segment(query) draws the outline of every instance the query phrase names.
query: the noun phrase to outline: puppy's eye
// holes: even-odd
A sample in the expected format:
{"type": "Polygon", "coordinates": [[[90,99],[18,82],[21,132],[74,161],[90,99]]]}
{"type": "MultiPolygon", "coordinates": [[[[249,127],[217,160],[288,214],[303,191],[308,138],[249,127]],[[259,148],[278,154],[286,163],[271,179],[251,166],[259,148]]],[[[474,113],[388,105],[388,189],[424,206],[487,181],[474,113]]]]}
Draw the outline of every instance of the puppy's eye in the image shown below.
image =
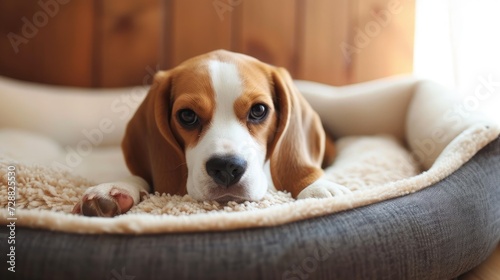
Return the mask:
{"type": "Polygon", "coordinates": [[[262,121],[266,118],[268,111],[268,109],[265,105],[261,104],[255,104],[257,105],[252,106],[249,113],[248,118],[249,121],[251,122],[258,123],[262,121]]]}
{"type": "Polygon", "coordinates": [[[197,124],[198,126],[199,121],[198,117],[195,112],[189,109],[183,109],[179,111],[178,110],[177,117],[180,124],[187,128],[194,128],[197,124]]]}

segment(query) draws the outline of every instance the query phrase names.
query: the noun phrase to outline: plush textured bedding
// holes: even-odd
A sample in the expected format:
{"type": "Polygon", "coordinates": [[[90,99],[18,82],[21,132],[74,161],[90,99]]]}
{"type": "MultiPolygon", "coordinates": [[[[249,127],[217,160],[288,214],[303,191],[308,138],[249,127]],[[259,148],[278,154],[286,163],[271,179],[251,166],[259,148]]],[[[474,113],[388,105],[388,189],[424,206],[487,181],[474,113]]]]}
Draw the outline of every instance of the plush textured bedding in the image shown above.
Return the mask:
{"type": "MultiPolygon", "coordinates": [[[[7,173],[10,165],[16,167],[17,195],[16,206],[21,225],[38,226],[67,231],[90,232],[148,232],[190,230],[207,230],[280,224],[286,221],[279,221],[277,216],[261,213],[257,210],[267,209],[271,211],[276,208],[278,212],[290,211],[290,207],[296,207],[296,202],[289,193],[278,191],[269,191],[263,200],[255,202],[234,203],[236,202],[221,203],[210,201],[199,202],[192,199],[188,195],[182,196],[156,193],[144,196],[142,202],[134,207],[127,213],[116,220],[118,223],[99,230],[99,225],[94,224],[95,219],[62,214],[70,212],[86,188],[96,183],[87,179],[56,168],[51,168],[50,165],[25,163],[10,159],[4,153],[4,158],[0,163],[1,184],[7,187],[7,173]],[[143,219],[142,214],[160,215],[157,219],[167,219],[162,222],[167,224],[167,229],[160,223],[156,224],[156,228],[149,225],[147,230],[137,231],[134,225],[124,227],[123,223],[129,223],[128,219],[143,219]],[[251,222],[246,218],[228,214],[238,213],[243,214],[248,212],[252,215],[265,215],[266,218],[255,216],[251,222]],[[206,221],[194,223],[184,223],[186,217],[206,221]],[[61,220],[68,220],[68,225],[61,224],[61,220]],[[75,222],[83,222],[81,226],[75,227],[75,222]],[[29,210],[44,210],[34,212],[29,210]],[[184,216],[181,219],[174,216],[184,216]]],[[[326,171],[329,178],[344,185],[355,192],[368,191],[374,188],[379,188],[389,183],[415,176],[420,173],[418,164],[396,139],[389,136],[373,136],[369,137],[346,137],[338,140],[338,154],[337,163],[326,171]]],[[[32,141],[34,137],[17,133],[13,131],[0,132],[0,139],[17,138],[16,143],[23,142],[22,137],[30,137],[25,141],[32,141]]],[[[336,212],[350,207],[345,200],[341,204],[336,202],[330,212],[336,212]]],[[[306,211],[295,217],[290,217],[290,221],[316,216],[316,213],[306,211]]],[[[7,188],[1,188],[0,193],[0,205],[7,206],[7,188]]],[[[120,155],[112,155],[118,162],[106,162],[114,166],[122,166],[120,155]]],[[[94,153],[119,153],[119,149],[105,150],[94,153]]],[[[400,188],[401,193],[411,191],[400,188]]],[[[13,155],[13,148],[9,154],[13,155]]]]}
{"type": "MultiPolygon", "coordinates": [[[[126,122],[134,108],[124,106],[123,97],[139,103],[146,89],[90,90],[32,85],[0,77],[0,207],[0,224],[8,223],[6,194],[9,166],[15,166],[17,186],[16,207],[16,274],[7,270],[7,254],[0,253],[1,279],[194,279],[452,279],[476,266],[493,251],[500,239],[500,149],[499,129],[495,122],[470,114],[466,117],[453,113],[462,104],[437,85],[403,77],[338,88],[306,82],[298,82],[298,86],[321,116],[326,129],[337,138],[339,153],[334,166],[327,172],[332,178],[354,190],[350,196],[294,201],[287,193],[270,192],[263,201],[223,205],[212,202],[200,203],[185,197],[151,194],[126,215],[110,219],[81,217],[68,213],[84,188],[96,182],[106,182],[128,175],[118,145],[126,122]],[[75,154],[79,144],[90,140],[82,133],[96,130],[103,119],[110,120],[115,128],[106,132],[88,154],[75,154]]],[[[6,253],[10,229],[4,225],[0,229],[0,250],[6,253]]]]}
{"type": "MultiPolygon", "coordinates": [[[[187,195],[183,197],[156,193],[143,197],[143,201],[126,214],[112,219],[83,217],[70,214],[71,209],[81,196],[85,188],[97,183],[119,179],[127,174],[124,163],[117,145],[83,147],[98,138],[95,128],[84,128],[81,132],[84,137],[72,145],[64,145],[38,132],[28,132],[4,128],[0,133],[0,186],[0,205],[3,209],[0,213],[4,224],[11,213],[7,210],[8,199],[7,192],[9,166],[15,166],[17,187],[16,214],[18,225],[79,233],[149,233],[222,230],[278,225],[337,212],[375,203],[416,192],[440,181],[458,169],[483,147],[498,136],[499,130],[495,123],[471,117],[452,123],[446,117],[453,105],[451,96],[444,94],[440,87],[431,83],[419,83],[409,78],[401,78],[392,81],[388,80],[347,87],[346,92],[331,91],[335,88],[308,82],[297,82],[300,88],[321,116],[327,130],[338,138],[337,142],[339,153],[333,166],[326,170],[328,177],[352,190],[352,194],[339,196],[328,199],[309,199],[296,201],[287,193],[270,190],[263,201],[238,203],[196,202],[187,195]]],[[[4,90],[3,94],[14,102],[19,99],[19,95],[14,97],[4,90]]],[[[57,100],[53,93],[45,93],[47,98],[57,100]]],[[[112,104],[106,96],[98,102],[112,104]]]]}
{"type": "MultiPolygon", "coordinates": [[[[176,279],[368,279],[453,279],[476,266],[488,257],[500,241],[500,147],[500,138],[483,149],[464,165],[445,179],[416,193],[347,211],[272,227],[265,227],[227,231],[158,234],[152,235],[116,234],[81,234],[22,227],[17,227],[16,264],[17,269],[15,275],[3,268],[0,272],[1,279],[31,279],[176,279]]],[[[7,244],[8,228],[0,226],[0,244],[7,244]]],[[[0,254],[0,262],[7,266],[5,254],[0,254]]]]}

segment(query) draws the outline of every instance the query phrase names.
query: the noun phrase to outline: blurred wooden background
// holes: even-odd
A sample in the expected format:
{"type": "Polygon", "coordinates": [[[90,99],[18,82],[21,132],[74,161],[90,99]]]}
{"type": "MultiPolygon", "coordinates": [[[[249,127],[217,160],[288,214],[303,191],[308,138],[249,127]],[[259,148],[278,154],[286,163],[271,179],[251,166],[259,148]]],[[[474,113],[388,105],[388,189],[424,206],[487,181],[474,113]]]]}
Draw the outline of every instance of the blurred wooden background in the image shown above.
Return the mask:
{"type": "Polygon", "coordinates": [[[225,0],[52,0],[29,1],[2,0],[0,4],[0,75],[26,80],[51,84],[91,87],[111,87],[141,85],[150,82],[152,73],[157,70],[170,68],[190,57],[212,50],[222,48],[249,54],[269,63],[288,68],[294,78],[311,80],[336,85],[349,84],[412,71],[415,2],[411,0],[225,0]]]}

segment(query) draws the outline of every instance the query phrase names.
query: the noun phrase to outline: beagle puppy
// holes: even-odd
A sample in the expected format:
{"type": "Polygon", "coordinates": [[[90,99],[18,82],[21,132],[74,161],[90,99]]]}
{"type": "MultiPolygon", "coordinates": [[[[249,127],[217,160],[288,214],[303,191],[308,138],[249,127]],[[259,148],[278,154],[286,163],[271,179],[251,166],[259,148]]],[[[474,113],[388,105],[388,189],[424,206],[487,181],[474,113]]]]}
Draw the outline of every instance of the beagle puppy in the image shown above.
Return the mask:
{"type": "Polygon", "coordinates": [[[269,65],[249,56],[222,50],[217,50],[188,60],[173,69],[157,73],[145,99],[129,122],[122,143],[122,149],[128,168],[134,176],[121,181],[102,184],[88,188],[72,212],[89,216],[113,216],[124,213],[140,201],[141,193],[156,192],[181,195],[188,194],[196,200],[237,201],[256,201],[262,199],[269,188],[288,191],[294,198],[327,197],[347,193],[348,189],[324,178],[323,168],[332,163],[335,150],[332,142],[326,135],[319,117],[300,93],[286,70],[269,65]]]}

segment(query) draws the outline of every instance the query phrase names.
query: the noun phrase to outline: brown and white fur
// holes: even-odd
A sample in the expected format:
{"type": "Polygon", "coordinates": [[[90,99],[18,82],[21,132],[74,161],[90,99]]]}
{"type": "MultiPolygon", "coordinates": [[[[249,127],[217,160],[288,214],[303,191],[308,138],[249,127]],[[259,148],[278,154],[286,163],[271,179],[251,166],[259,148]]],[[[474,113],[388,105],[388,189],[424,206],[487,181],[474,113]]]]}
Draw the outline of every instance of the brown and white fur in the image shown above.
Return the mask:
{"type": "Polygon", "coordinates": [[[347,193],[348,189],[324,178],[323,168],[332,163],[335,151],[332,141],[327,137],[318,116],[297,89],[287,71],[264,63],[246,55],[218,50],[191,59],[170,70],[157,73],[147,96],[128,124],[122,144],[122,148],[127,165],[133,176],[117,182],[106,183],[89,188],[72,212],[90,216],[113,216],[124,213],[140,201],[141,193],[156,192],[183,195],[187,193],[196,200],[239,201],[256,201],[262,199],[269,188],[289,191],[295,198],[326,197],[347,193]]]}

